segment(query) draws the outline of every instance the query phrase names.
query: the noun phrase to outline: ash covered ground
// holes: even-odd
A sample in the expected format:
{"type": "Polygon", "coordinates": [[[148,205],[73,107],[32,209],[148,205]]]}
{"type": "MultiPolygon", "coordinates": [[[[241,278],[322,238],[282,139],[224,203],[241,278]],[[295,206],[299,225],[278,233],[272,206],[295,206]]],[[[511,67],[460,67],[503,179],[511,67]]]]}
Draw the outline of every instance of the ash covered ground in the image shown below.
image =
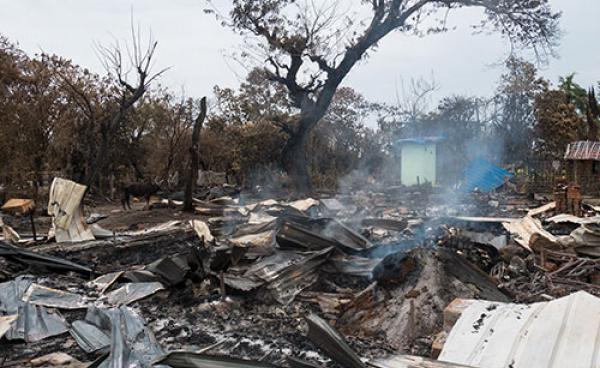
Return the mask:
{"type": "MultiPolygon", "coordinates": [[[[400,189],[379,193],[362,192],[338,197],[295,201],[256,201],[250,204],[232,198],[199,203],[194,216],[160,205],[148,211],[137,208],[131,211],[122,211],[111,205],[87,209],[88,214],[100,212],[108,216],[97,223],[115,234],[113,238],[71,244],[53,243],[29,245],[36,252],[66,259],[93,268],[93,275],[56,271],[2,258],[3,281],[7,282],[20,275],[32,274],[38,284],[83,296],[91,303],[105,302],[102,294],[140,280],[138,274],[157,261],[184,254],[188,262],[192,253],[196,259],[194,267],[186,268],[181,280],[171,283],[161,280],[165,289],[126,304],[143,319],[148,331],[164,351],[202,351],[214,355],[255,360],[287,367],[286,358],[292,357],[327,366],[339,366],[308,338],[307,315],[318,315],[343,334],[351,349],[365,360],[403,353],[430,356],[433,337],[442,329],[442,311],[455,297],[507,301],[514,297],[508,290],[501,291],[486,273],[503,258],[498,253],[457,234],[457,215],[518,217],[537,204],[522,196],[503,194],[474,194],[449,201],[447,193],[400,189]],[[286,266],[276,267],[272,277],[252,268],[271,256],[295,256],[286,266]],[[126,275],[101,292],[87,284],[92,278],[120,271],[126,275]],[[216,238],[209,242],[189,225],[188,220],[202,221],[216,238]],[[239,244],[240,231],[245,236],[271,231],[270,243],[251,237],[239,244]],[[172,226],[151,232],[155,226],[175,220],[172,226]],[[331,226],[332,217],[345,226],[331,226]],[[298,289],[289,300],[289,292],[298,289]]],[[[35,357],[59,351],[65,352],[82,362],[91,362],[106,356],[107,348],[85,353],[69,332],[34,342],[14,340],[0,342],[5,366],[19,366],[35,357]]],[[[66,310],[58,308],[68,324],[86,318],[86,309],[66,310]]],[[[6,222],[22,233],[27,230],[27,222],[9,217],[6,222]]],[[[492,225],[476,223],[473,227],[483,227],[485,231],[503,232],[492,225]]],[[[40,229],[50,222],[47,218],[39,218],[40,229]]]]}

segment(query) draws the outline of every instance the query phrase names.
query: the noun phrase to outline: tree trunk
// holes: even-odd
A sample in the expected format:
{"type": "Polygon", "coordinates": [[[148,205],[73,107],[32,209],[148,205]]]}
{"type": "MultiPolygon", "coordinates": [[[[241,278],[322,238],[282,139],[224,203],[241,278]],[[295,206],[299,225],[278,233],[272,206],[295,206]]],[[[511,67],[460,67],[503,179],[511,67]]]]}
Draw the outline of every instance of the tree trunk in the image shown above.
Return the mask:
{"type": "Polygon", "coordinates": [[[306,143],[308,139],[309,131],[304,133],[299,132],[291,136],[286,143],[282,154],[283,158],[283,165],[290,178],[297,193],[306,193],[312,191],[312,183],[309,171],[308,164],[306,157],[306,143]]]}
{"type": "Polygon", "coordinates": [[[95,184],[99,173],[103,173],[108,160],[109,144],[109,134],[105,126],[101,130],[100,146],[96,155],[92,159],[92,163],[90,166],[90,170],[86,179],[85,184],[87,186],[89,191],[91,187],[95,184]]]}
{"type": "Polygon", "coordinates": [[[308,103],[302,107],[301,116],[295,129],[291,134],[283,150],[283,165],[294,185],[294,189],[297,193],[304,194],[310,192],[313,188],[307,158],[307,145],[309,141],[309,137],[312,130],[323,117],[327,111],[335,92],[337,85],[331,85],[323,88],[317,103],[308,103]]]}
{"type": "Polygon", "coordinates": [[[43,159],[41,156],[37,155],[34,159],[34,190],[33,197],[34,201],[38,202],[39,190],[40,185],[42,185],[42,180],[41,173],[43,166],[43,159]]]}
{"type": "Polygon", "coordinates": [[[168,156],[167,163],[165,167],[163,177],[166,181],[167,185],[167,189],[170,190],[172,185],[171,182],[171,172],[174,161],[173,155],[170,149],[170,152],[168,156]]]}
{"type": "Polygon", "coordinates": [[[192,212],[194,208],[192,198],[198,176],[199,162],[198,152],[199,148],[199,142],[200,132],[207,113],[206,101],[206,97],[201,98],[201,110],[194,124],[192,132],[192,141],[189,153],[190,153],[190,170],[186,179],[184,203],[184,211],[192,212]]]}

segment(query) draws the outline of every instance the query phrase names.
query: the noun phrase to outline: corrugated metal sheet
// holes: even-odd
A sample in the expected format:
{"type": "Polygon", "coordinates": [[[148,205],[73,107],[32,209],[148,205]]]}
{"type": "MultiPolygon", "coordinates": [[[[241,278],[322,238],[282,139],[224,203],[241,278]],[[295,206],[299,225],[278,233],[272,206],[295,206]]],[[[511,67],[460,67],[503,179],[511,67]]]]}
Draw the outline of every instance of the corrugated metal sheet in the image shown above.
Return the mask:
{"type": "Polygon", "coordinates": [[[568,145],[566,151],[564,158],[568,160],[591,160],[600,161],[600,142],[594,141],[578,141],[568,145]]]}
{"type": "Polygon", "coordinates": [[[15,322],[18,318],[18,314],[11,314],[13,315],[1,316],[0,317],[0,339],[12,328],[13,322],[15,322]]]}
{"type": "Polygon", "coordinates": [[[72,181],[60,178],[55,178],[52,183],[50,189],[48,207],[48,214],[53,217],[52,227],[50,232],[53,232],[57,243],[64,242],[73,242],[93,240],[95,239],[93,234],[86,224],[82,215],[80,204],[85,194],[87,187],[76,183],[72,181]]]}
{"type": "Polygon", "coordinates": [[[465,310],[451,331],[438,360],[484,368],[563,368],[600,368],[600,299],[585,292],[581,291],[556,300],[528,305],[476,301],[465,310]]]}
{"type": "Polygon", "coordinates": [[[472,367],[450,363],[437,361],[417,356],[403,355],[398,355],[391,357],[371,361],[367,363],[370,367],[381,368],[475,368],[472,367]]]}
{"type": "Polygon", "coordinates": [[[489,192],[501,186],[504,182],[506,177],[512,178],[513,174],[483,159],[476,159],[471,161],[465,173],[465,184],[462,189],[466,192],[470,192],[476,189],[482,192],[489,192]]]}

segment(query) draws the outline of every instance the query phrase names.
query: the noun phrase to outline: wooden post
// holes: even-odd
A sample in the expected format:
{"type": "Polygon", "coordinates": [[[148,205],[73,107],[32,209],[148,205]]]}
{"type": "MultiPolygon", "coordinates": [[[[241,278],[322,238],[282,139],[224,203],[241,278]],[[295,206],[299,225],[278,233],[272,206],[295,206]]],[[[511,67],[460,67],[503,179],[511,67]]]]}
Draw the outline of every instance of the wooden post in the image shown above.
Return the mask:
{"type": "Polygon", "coordinates": [[[540,265],[545,271],[546,269],[546,260],[545,247],[543,244],[540,250],[540,265]]]}
{"type": "Polygon", "coordinates": [[[413,343],[416,336],[416,325],[415,310],[414,299],[411,299],[410,302],[409,314],[408,318],[409,318],[408,328],[409,334],[408,332],[410,342],[413,343]]]}
{"type": "Polygon", "coordinates": [[[220,291],[222,300],[225,300],[226,298],[226,293],[224,279],[224,275],[223,271],[220,271],[219,277],[220,285],[220,291]]]}
{"type": "Polygon", "coordinates": [[[33,236],[33,240],[36,241],[37,241],[36,236],[36,231],[34,219],[34,211],[33,209],[29,211],[29,216],[31,224],[33,236]]]}

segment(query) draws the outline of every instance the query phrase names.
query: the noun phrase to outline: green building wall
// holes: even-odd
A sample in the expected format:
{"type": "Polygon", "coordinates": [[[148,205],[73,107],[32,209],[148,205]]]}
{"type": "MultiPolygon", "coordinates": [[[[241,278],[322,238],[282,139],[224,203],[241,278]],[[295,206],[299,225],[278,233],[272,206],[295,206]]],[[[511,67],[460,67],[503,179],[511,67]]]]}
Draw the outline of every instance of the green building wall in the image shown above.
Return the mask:
{"type": "Polygon", "coordinates": [[[436,143],[430,143],[420,144],[414,143],[403,143],[401,147],[401,184],[408,186],[429,182],[435,185],[436,181],[436,143]]]}

